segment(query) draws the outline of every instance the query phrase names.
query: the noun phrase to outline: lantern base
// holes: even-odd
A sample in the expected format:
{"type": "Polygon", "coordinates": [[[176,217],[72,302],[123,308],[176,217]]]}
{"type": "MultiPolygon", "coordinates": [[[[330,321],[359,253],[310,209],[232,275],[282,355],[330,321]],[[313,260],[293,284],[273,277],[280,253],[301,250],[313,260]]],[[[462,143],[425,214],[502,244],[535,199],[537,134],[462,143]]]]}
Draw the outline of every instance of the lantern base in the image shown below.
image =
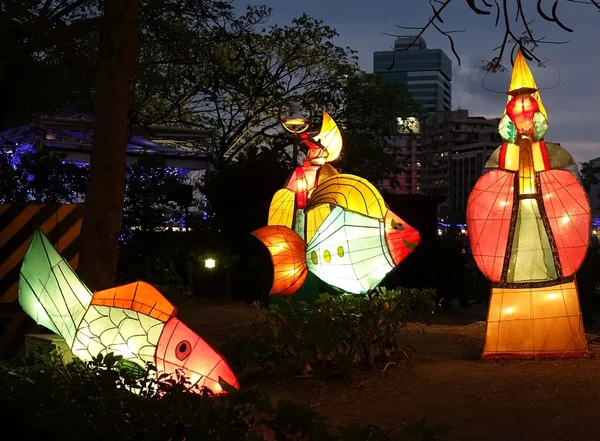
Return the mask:
{"type": "Polygon", "coordinates": [[[485,341],[481,359],[486,360],[492,359],[557,358],[584,358],[588,356],[587,344],[575,281],[547,287],[510,289],[512,288],[493,288],[489,308],[485,341]]]}

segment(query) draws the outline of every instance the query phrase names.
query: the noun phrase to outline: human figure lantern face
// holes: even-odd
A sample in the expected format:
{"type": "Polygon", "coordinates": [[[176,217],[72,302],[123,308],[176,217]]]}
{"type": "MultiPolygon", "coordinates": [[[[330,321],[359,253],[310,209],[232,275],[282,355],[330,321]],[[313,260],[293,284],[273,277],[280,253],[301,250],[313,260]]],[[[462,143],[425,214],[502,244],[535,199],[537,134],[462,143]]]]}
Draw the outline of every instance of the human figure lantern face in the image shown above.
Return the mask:
{"type": "Polygon", "coordinates": [[[516,92],[506,106],[506,113],[500,122],[499,131],[503,138],[509,142],[516,142],[518,136],[526,137],[533,141],[538,141],[542,139],[546,132],[548,127],[548,123],[546,117],[541,111],[539,103],[533,95],[537,90],[524,88],[516,92]]]}
{"type": "Polygon", "coordinates": [[[507,113],[513,122],[518,133],[522,135],[531,136],[533,135],[534,123],[533,119],[535,113],[539,111],[539,106],[536,100],[529,94],[516,96],[509,102],[506,108],[507,113]]]}

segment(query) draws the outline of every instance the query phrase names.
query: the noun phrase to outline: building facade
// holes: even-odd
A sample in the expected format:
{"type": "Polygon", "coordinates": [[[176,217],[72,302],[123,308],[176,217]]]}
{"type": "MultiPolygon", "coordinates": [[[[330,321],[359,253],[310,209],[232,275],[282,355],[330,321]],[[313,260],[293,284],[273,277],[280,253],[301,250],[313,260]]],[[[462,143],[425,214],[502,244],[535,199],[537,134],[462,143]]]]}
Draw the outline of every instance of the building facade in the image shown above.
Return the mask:
{"type": "MultiPolygon", "coordinates": [[[[489,119],[479,116],[469,116],[468,110],[461,109],[449,112],[440,112],[432,116],[422,132],[422,164],[420,176],[422,193],[432,197],[438,202],[438,214],[441,219],[457,222],[464,217],[464,212],[457,212],[457,203],[452,202],[451,194],[457,181],[457,176],[453,166],[453,156],[459,153],[464,146],[486,141],[486,137],[480,139],[483,133],[497,132],[499,118],[489,119]]],[[[498,147],[502,141],[487,141],[496,143],[494,148],[498,147]]],[[[493,144],[489,144],[490,149],[493,144]]],[[[486,163],[482,160],[482,165],[486,163]]]]}
{"type": "Polygon", "coordinates": [[[448,56],[441,49],[428,49],[425,40],[420,36],[415,42],[415,37],[400,37],[395,42],[395,50],[374,52],[373,72],[379,74],[388,82],[399,82],[405,85],[413,98],[427,112],[451,111],[452,101],[452,63],[448,56]],[[414,45],[408,46],[414,41],[414,45]]]}
{"type": "Polygon", "coordinates": [[[404,164],[403,171],[393,179],[386,179],[380,184],[380,189],[386,193],[399,194],[421,194],[421,181],[420,177],[422,149],[421,146],[421,135],[417,133],[414,134],[406,134],[397,136],[390,138],[390,148],[396,150],[402,157],[404,164]]]}
{"type": "Polygon", "coordinates": [[[457,146],[452,153],[451,158],[451,183],[448,208],[452,218],[457,222],[462,223],[466,221],[465,216],[468,198],[472,190],[483,171],[486,163],[489,157],[503,142],[497,131],[479,134],[479,141],[474,143],[457,146]]]}

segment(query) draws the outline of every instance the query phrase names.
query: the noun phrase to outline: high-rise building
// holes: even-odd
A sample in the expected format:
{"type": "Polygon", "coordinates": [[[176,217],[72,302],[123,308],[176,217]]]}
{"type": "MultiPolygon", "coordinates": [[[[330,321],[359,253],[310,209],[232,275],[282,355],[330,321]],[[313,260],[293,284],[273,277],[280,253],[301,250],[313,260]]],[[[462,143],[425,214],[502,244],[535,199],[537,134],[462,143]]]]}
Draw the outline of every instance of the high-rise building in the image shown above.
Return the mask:
{"type": "Polygon", "coordinates": [[[459,145],[454,148],[451,157],[451,180],[452,184],[450,188],[449,203],[449,212],[454,214],[455,220],[461,223],[465,221],[464,217],[466,212],[468,198],[479,177],[481,176],[489,156],[504,142],[497,131],[491,131],[479,134],[479,141],[463,145],[459,145]]]}
{"type": "MultiPolygon", "coordinates": [[[[436,199],[438,203],[438,214],[441,219],[449,219],[454,222],[459,221],[464,217],[464,212],[456,212],[458,206],[452,202],[451,192],[457,184],[457,178],[456,173],[453,169],[453,154],[460,154],[462,146],[480,142],[481,133],[497,132],[498,118],[490,119],[480,116],[469,116],[468,110],[461,109],[450,112],[441,112],[434,117],[422,131],[422,166],[420,171],[421,187],[421,192],[436,199]]],[[[498,140],[496,147],[501,144],[498,140]]],[[[469,167],[466,172],[470,173],[469,167]]],[[[486,163],[482,160],[482,165],[486,163]]]]}
{"type": "Polygon", "coordinates": [[[374,59],[373,72],[379,74],[388,82],[399,82],[405,85],[413,98],[427,112],[451,111],[452,101],[452,62],[442,49],[427,49],[425,40],[419,36],[415,41],[415,37],[401,37],[396,40],[394,50],[374,52],[374,59]]]}
{"type": "Polygon", "coordinates": [[[404,166],[402,172],[398,175],[391,179],[386,179],[381,183],[380,188],[387,193],[400,194],[421,194],[421,188],[420,172],[421,166],[421,136],[419,132],[412,134],[405,134],[389,138],[390,149],[394,149],[397,153],[401,155],[404,166]]]}

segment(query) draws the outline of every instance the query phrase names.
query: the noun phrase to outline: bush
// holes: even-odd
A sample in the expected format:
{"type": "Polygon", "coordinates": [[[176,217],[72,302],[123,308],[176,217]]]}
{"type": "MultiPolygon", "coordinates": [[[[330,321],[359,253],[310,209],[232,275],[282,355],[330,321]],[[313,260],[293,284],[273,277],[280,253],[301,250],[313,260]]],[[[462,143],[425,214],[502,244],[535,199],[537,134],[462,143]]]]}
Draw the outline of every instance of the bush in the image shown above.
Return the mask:
{"type": "Polygon", "coordinates": [[[255,389],[232,392],[225,396],[214,397],[206,391],[191,393],[185,382],[168,379],[154,380],[148,372],[140,377],[125,369],[121,358],[110,355],[85,363],[77,360],[66,365],[56,351],[45,355],[39,352],[23,362],[0,363],[0,419],[3,441],[45,439],[107,441],[168,441],[225,441],[250,440],[254,441],[277,440],[333,441],[392,440],[381,428],[353,426],[339,429],[342,436],[331,436],[323,419],[317,414],[287,401],[280,401],[274,408],[266,395],[255,389]],[[132,388],[138,389],[139,394],[128,392],[132,388]]]}
{"type": "Polygon", "coordinates": [[[349,377],[353,364],[371,366],[378,361],[395,356],[404,356],[405,352],[396,345],[397,332],[409,322],[432,316],[434,309],[435,290],[404,289],[394,290],[378,289],[365,295],[350,295],[334,296],[323,293],[313,306],[300,302],[262,308],[256,305],[262,312],[261,319],[228,341],[222,351],[234,369],[240,371],[249,366],[259,366],[288,375],[312,372],[318,375],[328,375],[343,374],[349,377]]]}

